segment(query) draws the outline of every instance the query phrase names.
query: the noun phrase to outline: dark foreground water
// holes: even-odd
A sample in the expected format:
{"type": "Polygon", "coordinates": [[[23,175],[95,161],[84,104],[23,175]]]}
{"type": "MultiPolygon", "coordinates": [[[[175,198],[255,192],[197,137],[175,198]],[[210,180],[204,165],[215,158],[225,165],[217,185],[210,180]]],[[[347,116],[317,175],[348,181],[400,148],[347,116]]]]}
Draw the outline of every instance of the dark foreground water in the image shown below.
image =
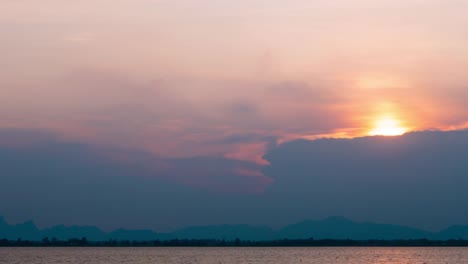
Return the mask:
{"type": "Polygon", "coordinates": [[[411,264],[468,263],[468,248],[0,248],[0,264],[7,264],[19,263],[46,264],[64,263],[73,264],[91,263],[102,264],[116,264],[120,263],[131,264],[167,263],[200,264],[222,264],[226,263],[239,264],[270,263],[268,264],[298,263],[329,264],[336,263],[359,264],[411,264]]]}

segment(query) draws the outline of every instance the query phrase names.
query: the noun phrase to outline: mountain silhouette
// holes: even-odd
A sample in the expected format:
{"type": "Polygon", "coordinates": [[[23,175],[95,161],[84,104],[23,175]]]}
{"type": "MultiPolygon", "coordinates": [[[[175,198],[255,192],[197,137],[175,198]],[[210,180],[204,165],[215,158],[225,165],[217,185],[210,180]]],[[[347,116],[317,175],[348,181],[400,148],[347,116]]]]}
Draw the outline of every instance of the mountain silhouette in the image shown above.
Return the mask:
{"type": "Polygon", "coordinates": [[[157,233],[153,231],[149,230],[132,230],[122,229],[118,229],[106,235],[107,239],[120,240],[135,240],[140,241],[163,240],[167,240],[174,239],[175,237],[169,234],[157,233]]]}
{"type": "Polygon", "coordinates": [[[31,240],[37,240],[42,239],[41,232],[35,225],[32,221],[30,221],[23,223],[14,225],[10,225],[5,221],[4,217],[0,216],[0,237],[10,239],[14,239],[21,238],[31,240]]]}
{"type": "Polygon", "coordinates": [[[88,226],[70,226],[68,227],[63,225],[59,225],[51,228],[46,229],[41,232],[41,237],[55,238],[61,240],[66,240],[72,238],[80,238],[85,237],[91,241],[99,241],[107,239],[108,234],[96,227],[88,226]]]}
{"type": "Polygon", "coordinates": [[[438,240],[461,239],[468,240],[468,226],[451,226],[439,232],[431,232],[403,226],[365,222],[355,222],[343,217],[331,217],[321,220],[309,220],[287,226],[277,231],[265,226],[231,225],[197,226],[184,228],[170,233],[159,233],[149,230],[136,230],[118,229],[111,232],[105,232],[96,227],[88,226],[68,226],[60,225],[41,230],[37,228],[33,222],[29,221],[21,224],[11,225],[6,222],[4,218],[0,216],[0,239],[14,240],[18,239],[38,241],[46,237],[62,240],[85,237],[90,241],[123,240],[139,241],[185,239],[205,239],[234,240],[238,238],[242,240],[261,241],[284,239],[340,239],[363,240],[377,239],[382,240],[411,239],[427,239],[438,240]]]}
{"type": "Polygon", "coordinates": [[[441,240],[454,239],[467,239],[468,237],[468,226],[464,226],[456,225],[457,226],[452,226],[447,228],[436,234],[436,238],[441,240]]]}
{"type": "Polygon", "coordinates": [[[319,239],[348,239],[357,240],[380,239],[388,240],[397,239],[415,239],[428,238],[433,235],[429,232],[423,231],[418,229],[394,225],[370,223],[357,223],[343,217],[331,217],[324,220],[314,221],[306,221],[285,227],[278,232],[280,238],[297,239],[306,239],[310,238],[319,239]]]}
{"type": "Polygon", "coordinates": [[[182,229],[171,234],[180,239],[206,239],[233,240],[237,238],[244,240],[272,240],[277,238],[277,234],[271,228],[262,226],[236,225],[221,225],[217,226],[206,226],[190,227],[182,229]]]}

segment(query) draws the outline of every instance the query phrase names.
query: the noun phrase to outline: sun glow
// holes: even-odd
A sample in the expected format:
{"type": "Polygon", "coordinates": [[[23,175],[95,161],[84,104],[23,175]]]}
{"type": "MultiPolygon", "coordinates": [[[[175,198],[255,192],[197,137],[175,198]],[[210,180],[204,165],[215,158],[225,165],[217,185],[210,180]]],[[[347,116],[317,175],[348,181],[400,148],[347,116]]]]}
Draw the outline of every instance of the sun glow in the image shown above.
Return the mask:
{"type": "Polygon", "coordinates": [[[390,116],[386,116],[378,119],[375,124],[374,128],[369,132],[369,135],[375,136],[379,135],[380,136],[396,136],[401,135],[407,132],[409,130],[408,129],[402,126],[400,121],[390,116]]]}

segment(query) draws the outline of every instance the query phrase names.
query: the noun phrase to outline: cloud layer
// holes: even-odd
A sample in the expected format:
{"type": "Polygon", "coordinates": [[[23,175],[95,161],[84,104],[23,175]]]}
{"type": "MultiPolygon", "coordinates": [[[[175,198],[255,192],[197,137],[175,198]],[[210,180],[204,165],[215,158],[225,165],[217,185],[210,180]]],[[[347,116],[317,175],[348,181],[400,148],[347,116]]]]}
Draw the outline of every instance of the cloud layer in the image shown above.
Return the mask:
{"type": "Polygon", "coordinates": [[[325,134],[352,136],[364,135],[379,115],[391,114],[397,116],[403,124],[413,129],[461,127],[468,119],[465,69],[467,65],[466,3],[439,0],[357,1],[311,1],[299,0],[290,2],[256,0],[247,2],[218,1],[86,0],[71,4],[56,0],[41,1],[19,0],[2,2],[0,6],[0,28],[4,34],[0,38],[0,128],[18,128],[47,130],[86,143],[135,148],[166,157],[213,155],[220,157],[234,157],[262,163],[258,158],[267,150],[258,146],[270,142],[262,140],[252,143],[222,141],[229,138],[255,134],[257,138],[275,137],[281,141],[325,134]],[[239,154],[240,150],[255,149],[253,154],[239,154]]]}
{"type": "Polygon", "coordinates": [[[0,133],[0,212],[13,222],[33,219],[42,226],[57,224],[80,224],[97,225],[106,229],[121,227],[166,230],[192,225],[219,224],[264,224],[276,227],[293,222],[339,215],[359,220],[401,224],[430,229],[437,229],[453,224],[468,224],[468,212],[464,205],[467,201],[468,171],[468,135],[468,131],[410,133],[401,137],[369,137],[353,139],[322,139],[313,141],[299,140],[271,148],[265,158],[271,165],[263,165],[220,158],[198,158],[162,159],[147,153],[121,149],[108,149],[65,141],[47,133],[5,130],[0,133]]]}

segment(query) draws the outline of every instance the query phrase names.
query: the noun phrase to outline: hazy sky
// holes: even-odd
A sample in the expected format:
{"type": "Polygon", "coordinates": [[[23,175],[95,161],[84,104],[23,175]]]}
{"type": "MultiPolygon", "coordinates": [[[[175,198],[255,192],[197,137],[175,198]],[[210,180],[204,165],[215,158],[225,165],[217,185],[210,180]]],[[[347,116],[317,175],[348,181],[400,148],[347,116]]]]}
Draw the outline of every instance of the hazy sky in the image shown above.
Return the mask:
{"type": "MultiPolygon", "coordinates": [[[[278,144],[301,138],[313,139],[325,136],[342,137],[366,136],[375,131],[403,131],[434,129],[445,130],[468,128],[468,15],[468,0],[293,0],[289,1],[269,0],[232,1],[224,0],[87,0],[75,1],[53,0],[1,0],[0,7],[0,129],[7,131],[30,131],[54,135],[64,142],[80,143],[101,150],[114,158],[129,160],[138,164],[141,160],[129,153],[143,153],[161,162],[152,177],[164,177],[192,185],[208,186],[212,190],[224,190],[225,183],[214,176],[190,176],[194,170],[166,161],[173,159],[211,159],[197,162],[209,167],[221,161],[233,163],[212,175],[228,173],[234,177],[252,177],[264,187],[236,188],[259,194],[274,181],[259,168],[269,163],[261,157],[278,144]]],[[[0,139],[0,146],[17,146],[37,142],[35,137],[10,137],[0,139]]]]}
{"type": "Polygon", "coordinates": [[[378,1],[363,0],[309,1],[250,1],[204,0],[190,1],[122,0],[46,1],[6,0],[0,4],[1,54],[0,127],[42,128],[60,132],[66,136],[106,143],[148,148],[159,155],[165,156],[238,152],[243,146],[223,146],[205,143],[218,142],[226,137],[242,134],[285,138],[342,132],[349,135],[361,135],[369,131],[375,119],[382,115],[393,115],[411,129],[444,128],[462,125],[468,121],[466,102],[468,98],[466,68],[468,64],[467,1],[406,0],[378,1]]]}

